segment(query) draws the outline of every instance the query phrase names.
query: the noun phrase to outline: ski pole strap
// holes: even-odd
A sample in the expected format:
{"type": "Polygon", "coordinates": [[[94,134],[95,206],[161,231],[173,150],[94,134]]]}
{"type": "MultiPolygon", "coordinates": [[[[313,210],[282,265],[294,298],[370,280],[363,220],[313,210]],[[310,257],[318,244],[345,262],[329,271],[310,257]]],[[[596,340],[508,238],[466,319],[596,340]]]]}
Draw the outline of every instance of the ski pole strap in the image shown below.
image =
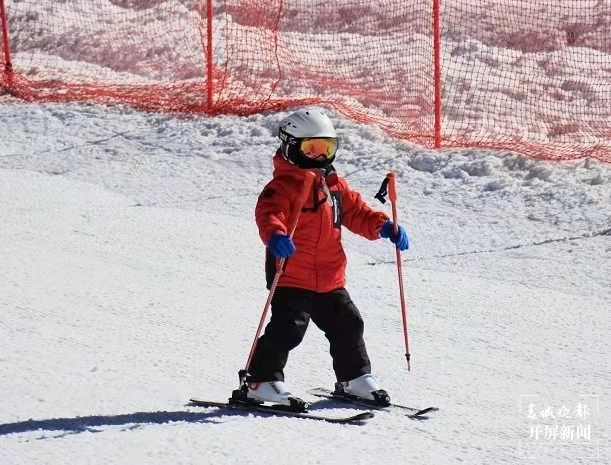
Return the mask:
{"type": "Polygon", "coordinates": [[[387,175],[382,183],[382,184],[378,192],[374,197],[379,200],[382,204],[386,204],[386,198],[385,198],[388,194],[388,189],[389,179],[387,175]]]}

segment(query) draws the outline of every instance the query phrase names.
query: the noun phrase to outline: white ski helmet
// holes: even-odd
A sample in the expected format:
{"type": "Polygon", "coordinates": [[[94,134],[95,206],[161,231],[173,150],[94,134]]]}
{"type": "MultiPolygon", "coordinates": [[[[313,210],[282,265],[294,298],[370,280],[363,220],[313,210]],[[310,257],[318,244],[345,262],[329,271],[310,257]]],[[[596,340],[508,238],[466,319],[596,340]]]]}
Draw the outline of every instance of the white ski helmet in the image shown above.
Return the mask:
{"type": "Polygon", "coordinates": [[[337,135],[332,122],[326,114],[316,109],[301,109],[287,117],[280,125],[278,136],[281,140],[281,153],[289,162],[301,168],[317,168],[326,169],[334,160],[338,145],[337,135]]]}

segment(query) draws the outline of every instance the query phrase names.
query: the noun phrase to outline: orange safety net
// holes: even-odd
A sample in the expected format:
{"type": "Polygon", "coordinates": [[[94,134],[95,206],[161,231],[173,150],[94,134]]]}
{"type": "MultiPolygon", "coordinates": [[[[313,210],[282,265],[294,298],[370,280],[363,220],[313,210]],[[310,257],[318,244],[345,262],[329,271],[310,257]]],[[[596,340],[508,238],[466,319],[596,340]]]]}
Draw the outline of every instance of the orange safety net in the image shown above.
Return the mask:
{"type": "Polygon", "coordinates": [[[247,114],[314,104],[333,105],[338,111],[361,122],[376,125],[390,135],[429,147],[479,147],[511,150],[539,158],[565,160],[591,156],[611,163],[611,4],[607,1],[579,0],[336,0],[63,0],[0,0],[2,35],[0,50],[0,87],[10,94],[27,100],[51,102],[92,101],[107,104],[125,104],[148,111],[247,114]]]}

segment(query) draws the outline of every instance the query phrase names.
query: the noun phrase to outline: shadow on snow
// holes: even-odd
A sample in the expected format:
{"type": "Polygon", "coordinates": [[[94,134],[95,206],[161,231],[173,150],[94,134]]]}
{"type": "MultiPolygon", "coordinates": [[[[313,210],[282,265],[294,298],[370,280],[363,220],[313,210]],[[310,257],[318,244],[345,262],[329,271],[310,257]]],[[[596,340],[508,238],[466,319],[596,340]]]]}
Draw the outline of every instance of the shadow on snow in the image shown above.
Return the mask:
{"type": "MultiPolygon", "coordinates": [[[[30,420],[18,422],[0,424],[0,436],[19,433],[50,431],[60,431],[64,434],[52,435],[55,438],[86,432],[101,432],[105,426],[125,426],[124,430],[132,430],[148,424],[162,424],[176,422],[201,423],[219,423],[219,418],[223,416],[247,416],[251,415],[265,417],[274,416],[270,413],[214,407],[203,407],[207,410],[214,409],[210,412],[169,411],[147,412],[140,412],[116,415],[97,415],[67,418],[55,418],[43,420],[30,420]]],[[[311,403],[310,412],[331,407],[338,407],[336,401],[324,399],[311,403]]],[[[357,406],[350,406],[356,410],[362,410],[357,406]]],[[[49,436],[43,435],[38,439],[45,439],[49,436]]]]}
{"type": "Polygon", "coordinates": [[[0,436],[18,433],[34,432],[39,431],[62,431],[66,433],[60,436],[85,432],[101,432],[100,427],[111,426],[126,426],[126,429],[134,429],[146,424],[162,424],[176,422],[203,423],[215,423],[214,418],[224,416],[235,415],[248,416],[251,412],[230,411],[226,409],[216,409],[211,412],[164,411],[152,412],[140,412],[116,415],[97,415],[68,418],[56,418],[41,420],[30,420],[12,423],[0,424],[0,436]]]}

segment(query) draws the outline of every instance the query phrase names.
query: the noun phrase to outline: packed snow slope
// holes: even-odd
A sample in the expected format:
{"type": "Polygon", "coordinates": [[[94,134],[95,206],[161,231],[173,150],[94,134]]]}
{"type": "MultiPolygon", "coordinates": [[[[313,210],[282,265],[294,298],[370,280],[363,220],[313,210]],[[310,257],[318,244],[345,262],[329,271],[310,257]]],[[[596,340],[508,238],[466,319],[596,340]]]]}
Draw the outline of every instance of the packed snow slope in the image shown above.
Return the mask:
{"type": "MultiPolygon", "coordinates": [[[[244,366],[267,294],[263,272],[264,247],[257,234],[253,211],[258,194],[271,177],[271,158],[278,145],[277,124],[288,112],[239,117],[177,117],[95,106],[25,104],[5,97],[0,100],[0,264],[0,464],[5,465],[74,464],[456,464],[610,464],[611,398],[611,166],[588,159],[554,164],[500,152],[424,150],[390,138],[329,111],[341,139],[336,168],[374,207],[390,211],[373,198],[387,172],[398,173],[400,223],[408,229],[412,248],[402,255],[413,365],[409,373],[405,362],[394,249],[388,241],[371,242],[345,231],[344,240],[349,260],[348,287],[366,322],[365,335],[376,376],[397,403],[441,408],[427,421],[411,421],[398,412],[379,412],[366,425],[342,426],[314,421],[185,406],[191,395],[223,401],[237,385],[237,371],[244,366]],[[574,437],[560,437],[572,425],[574,437]]],[[[286,371],[287,383],[294,393],[310,400],[306,389],[334,384],[325,336],[312,324],[302,345],[292,352],[286,371]]],[[[311,408],[336,414],[354,410],[321,401],[311,408]]]]}

